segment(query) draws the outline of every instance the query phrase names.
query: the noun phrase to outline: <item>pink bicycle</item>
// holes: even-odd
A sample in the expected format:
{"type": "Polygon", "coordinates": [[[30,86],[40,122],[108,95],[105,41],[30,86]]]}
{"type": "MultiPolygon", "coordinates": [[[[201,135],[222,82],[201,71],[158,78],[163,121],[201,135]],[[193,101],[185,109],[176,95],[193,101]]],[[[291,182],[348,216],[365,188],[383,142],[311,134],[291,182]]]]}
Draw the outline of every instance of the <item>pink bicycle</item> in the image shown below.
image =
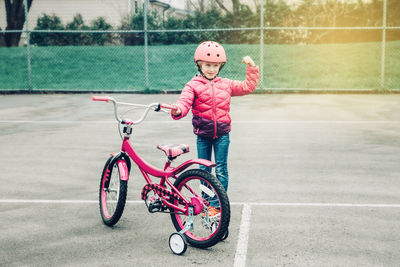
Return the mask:
{"type": "Polygon", "coordinates": [[[187,169],[190,165],[199,164],[209,167],[215,167],[215,163],[202,159],[191,159],[176,167],[172,167],[171,163],[181,154],[189,152],[189,147],[185,145],[160,145],[156,147],[165,152],[167,158],[164,169],[153,167],[140,157],[129,140],[131,136],[133,127],[143,121],[151,110],[168,112],[164,109],[172,109],[171,105],[155,103],[146,105],[118,102],[113,97],[101,96],[93,96],[92,101],[99,101],[112,102],[114,106],[114,114],[119,126],[118,127],[122,142],[121,152],[111,154],[104,167],[101,177],[99,192],[99,202],[100,212],[103,222],[108,226],[114,226],[121,217],[125,207],[130,169],[131,169],[131,160],[137,165],[147,183],[142,190],[141,195],[150,213],[161,212],[170,214],[173,224],[178,232],[172,233],[169,239],[169,247],[174,254],[181,255],[186,251],[188,242],[192,247],[204,248],[211,247],[228,236],[228,228],[230,220],[230,206],[228,197],[222,185],[216,177],[205,171],[198,169],[187,169]],[[120,117],[117,109],[119,105],[132,106],[145,109],[139,120],[133,121],[120,117]],[[210,216],[208,211],[211,206],[219,208],[220,212],[217,216],[210,216]],[[153,182],[149,176],[160,178],[158,183],[153,182]],[[171,178],[175,180],[173,184],[171,178]]]}

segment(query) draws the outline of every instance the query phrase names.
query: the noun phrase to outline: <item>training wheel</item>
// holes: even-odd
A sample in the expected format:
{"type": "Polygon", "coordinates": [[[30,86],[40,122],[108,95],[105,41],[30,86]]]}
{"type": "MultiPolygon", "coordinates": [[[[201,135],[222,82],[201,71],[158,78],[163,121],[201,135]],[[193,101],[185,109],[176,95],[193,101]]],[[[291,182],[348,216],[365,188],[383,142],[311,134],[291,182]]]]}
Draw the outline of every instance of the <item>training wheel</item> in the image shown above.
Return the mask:
{"type": "Polygon", "coordinates": [[[183,234],[179,233],[174,233],[170,235],[169,242],[169,246],[172,252],[177,255],[181,255],[186,252],[187,247],[187,243],[185,238],[183,234]]]}

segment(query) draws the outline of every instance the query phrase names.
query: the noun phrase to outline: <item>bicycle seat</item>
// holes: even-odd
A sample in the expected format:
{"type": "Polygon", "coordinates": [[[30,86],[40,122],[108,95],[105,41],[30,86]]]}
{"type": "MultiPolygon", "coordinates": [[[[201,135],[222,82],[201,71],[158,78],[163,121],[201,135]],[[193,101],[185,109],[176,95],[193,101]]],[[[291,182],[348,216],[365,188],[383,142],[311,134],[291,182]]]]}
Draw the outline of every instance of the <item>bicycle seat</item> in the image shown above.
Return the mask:
{"type": "Polygon", "coordinates": [[[174,159],[180,155],[186,153],[188,153],[190,150],[188,145],[182,144],[177,145],[175,144],[169,144],[163,145],[165,144],[161,144],[157,146],[157,148],[165,152],[165,153],[169,160],[173,160],[174,159]]]}

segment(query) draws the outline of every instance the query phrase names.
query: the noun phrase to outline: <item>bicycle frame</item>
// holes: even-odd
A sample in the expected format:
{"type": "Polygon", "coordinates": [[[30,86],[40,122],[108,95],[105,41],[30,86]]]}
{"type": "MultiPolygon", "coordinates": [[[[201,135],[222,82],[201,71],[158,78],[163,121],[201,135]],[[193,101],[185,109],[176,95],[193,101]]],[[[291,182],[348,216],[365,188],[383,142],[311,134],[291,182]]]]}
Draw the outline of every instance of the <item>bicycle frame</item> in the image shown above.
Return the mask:
{"type": "MultiPolygon", "coordinates": [[[[203,159],[192,159],[187,161],[176,167],[170,167],[171,160],[167,160],[163,170],[153,166],[148,163],[137,153],[129,140],[132,131],[131,127],[142,122],[152,107],[158,112],[161,108],[172,109],[173,107],[169,105],[154,103],[147,106],[139,105],[146,108],[145,112],[139,120],[134,122],[130,121],[124,121],[118,116],[117,109],[117,103],[112,97],[97,97],[93,96],[92,101],[103,101],[107,102],[111,101],[114,105],[115,118],[122,124],[126,124],[126,128],[124,131],[124,137],[122,143],[121,152],[119,153],[112,154],[113,158],[110,162],[117,161],[118,169],[122,180],[129,181],[130,162],[125,155],[127,154],[131,160],[133,160],[138,167],[147,183],[148,184],[153,184],[150,175],[161,179],[158,185],[165,187],[166,183],[172,190],[176,194],[186,203],[185,208],[178,207],[170,202],[166,199],[161,199],[164,205],[174,209],[175,211],[179,211],[187,215],[189,212],[189,204],[193,205],[193,199],[188,200],[177,190],[169,179],[171,177],[176,179],[178,174],[193,164],[199,164],[208,167],[214,167],[217,165],[210,161],[203,159]]],[[[202,197],[198,195],[193,191],[196,197],[200,198],[202,197]]],[[[109,164],[109,166],[113,166],[113,164],[109,164]]],[[[119,103],[122,104],[129,104],[127,103],[119,103]]],[[[108,175],[109,171],[105,174],[108,175]]]]}
{"type": "MultiPolygon", "coordinates": [[[[171,187],[173,192],[177,194],[188,205],[192,201],[187,199],[176,189],[168,178],[172,177],[176,178],[177,173],[178,174],[190,166],[194,164],[200,164],[209,167],[214,167],[215,163],[207,160],[201,159],[193,159],[189,160],[174,168],[170,166],[170,161],[167,161],[165,165],[164,170],[157,168],[151,165],[141,158],[135,150],[129,140],[126,136],[123,141],[121,151],[128,154],[138,167],[147,183],[148,184],[153,184],[153,183],[149,175],[161,178],[159,185],[164,187],[166,184],[171,187]]],[[[126,177],[127,181],[129,178],[129,171],[127,165],[120,162],[118,164],[120,171],[122,177],[126,177]]],[[[187,206],[183,209],[167,201],[162,202],[167,206],[173,208],[186,214],[188,211],[187,206]]]]}
{"type": "Polygon", "coordinates": [[[200,164],[209,167],[215,167],[215,163],[204,159],[193,159],[189,160],[174,168],[170,166],[170,162],[168,161],[165,166],[164,170],[155,167],[151,165],[139,156],[133,147],[128,138],[125,138],[122,145],[121,151],[127,153],[129,156],[136,164],[142,172],[144,174],[146,174],[144,178],[145,178],[147,183],[152,183],[152,181],[147,174],[157,177],[162,178],[172,177],[181,172],[185,169],[191,165],[196,164],[200,164]]]}

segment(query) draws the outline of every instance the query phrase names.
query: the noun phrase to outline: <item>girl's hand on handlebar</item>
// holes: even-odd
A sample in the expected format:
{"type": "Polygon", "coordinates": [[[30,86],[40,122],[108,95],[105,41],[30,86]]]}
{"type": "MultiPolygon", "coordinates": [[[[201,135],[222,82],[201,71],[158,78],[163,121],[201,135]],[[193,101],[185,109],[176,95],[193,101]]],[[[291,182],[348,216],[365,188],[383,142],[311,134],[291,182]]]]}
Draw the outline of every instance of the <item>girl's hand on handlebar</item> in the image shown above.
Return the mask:
{"type": "Polygon", "coordinates": [[[249,56],[245,56],[244,58],[243,56],[242,62],[248,65],[249,66],[255,66],[255,64],[251,57],[249,56]]]}
{"type": "Polygon", "coordinates": [[[181,110],[175,105],[172,105],[171,114],[174,116],[179,116],[181,114],[181,110]]]}
{"type": "Polygon", "coordinates": [[[176,106],[178,105],[172,104],[160,104],[161,109],[162,108],[171,110],[171,114],[174,116],[179,116],[181,114],[181,110],[176,106]]]}

